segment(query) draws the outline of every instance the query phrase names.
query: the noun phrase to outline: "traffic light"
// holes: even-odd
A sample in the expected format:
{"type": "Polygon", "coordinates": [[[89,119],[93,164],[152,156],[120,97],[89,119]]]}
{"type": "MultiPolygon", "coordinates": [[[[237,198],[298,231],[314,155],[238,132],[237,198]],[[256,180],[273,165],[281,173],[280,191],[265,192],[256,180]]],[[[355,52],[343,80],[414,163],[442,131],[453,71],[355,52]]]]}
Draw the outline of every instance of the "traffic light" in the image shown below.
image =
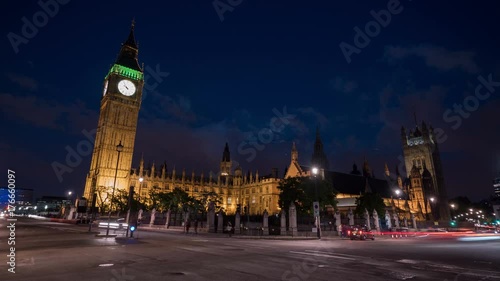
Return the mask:
{"type": "Polygon", "coordinates": [[[130,227],[130,237],[133,237],[133,234],[136,229],[137,228],[133,225],[131,226],[130,227]]]}
{"type": "Polygon", "coordinates": [[[451,221],[450,224],[452,227],[456,226],[456,221],[451,221]]]}

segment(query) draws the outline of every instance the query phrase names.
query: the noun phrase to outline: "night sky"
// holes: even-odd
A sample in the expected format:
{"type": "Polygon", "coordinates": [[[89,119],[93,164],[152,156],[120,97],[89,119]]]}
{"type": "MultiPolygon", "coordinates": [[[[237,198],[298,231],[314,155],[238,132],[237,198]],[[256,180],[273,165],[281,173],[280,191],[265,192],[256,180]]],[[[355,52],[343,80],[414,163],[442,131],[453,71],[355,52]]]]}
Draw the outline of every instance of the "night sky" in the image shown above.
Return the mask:
{"type": "MultiPolygon", "coordinates": [[[[262,175],[277,167],[281,176],[289,162],[291,143],[296,141],[302,164],[310,164],[316,126],[320,126],[326,153],[334,171],[350,172],[355,161],[360,167],[366,155],[376,177],[382,177],[385,161],[394,173],[402,153],[400,127],[415,127],[414,111],[419,122],[424,120],[445,134],[440,145],[446,186],[450,197],[464,194],[477,201],[493,194],[492,180],[500,171],[500,138],[499,123],[500,70],[498,30],[499,8],[494,1],[483,1],[479,4],[465,1],[401,1],[398,6],[396,1],[277,1],[221,0],[215,3],[222,12],[217,12],[213,1],[186,0],[180,1],[62,1],[43,23],[42,7],[35,1],[10,1],[2,8],[0,81],[1,127],[0,142],[1,170],[14,169],[17,175],[17,186],[36,189],[36,195],[62,195],[69,190],[82,194],[92,154],[86,152],[70,173],[65,173],[60,182],[52,167],[53,162],[66,163],[67,149],[74,149],[88,141],[82,132],[96,129],[104,78],[128,34],[132,18],[136,20],[135,33],[139,46],[139,61],[145,64],[151,86],[145,90],[137,133],[133,166],[137,166],[143,152],[146,164],[167,162],[168,170],[186,168],[186,174],[218,171],[225,142],[229,143],[232,159],[238,162],[245,172],[249,169],[262,175]],[[369,11],[388,10],[388,4],[393,12],[390,21],[361,46],[346,59],[340,46],[343,41],[355,48],[355,27],[362,29],[375,18],[369,11]],[[247,142],[250,134],[269,132],[273,134],[257,141],[258,150],[254,157],[248,152],[251,147],[247,142]],[[270,127],[270,122],[285,109],[288,123],[280,130],[270,127]],[[23,16],[32,24],[35,13],[40,27],[23,37],[23,16]],[[488,87],[483,86],[477,99],[475,92],[482,78],[492,81],[488,87]],[[453,107],[467,103],[462,116],[453,107]]],[[[0,186],[7,186],[6,175],[0,186]]]]}

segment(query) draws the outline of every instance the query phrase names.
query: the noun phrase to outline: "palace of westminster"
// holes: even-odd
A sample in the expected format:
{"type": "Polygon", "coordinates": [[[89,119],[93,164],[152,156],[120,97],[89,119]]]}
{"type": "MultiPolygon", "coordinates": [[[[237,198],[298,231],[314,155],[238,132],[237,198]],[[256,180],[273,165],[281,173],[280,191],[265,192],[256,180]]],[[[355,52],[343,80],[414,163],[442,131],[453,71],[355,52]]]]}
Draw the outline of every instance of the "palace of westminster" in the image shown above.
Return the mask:
{"type": "MultiPolygon", "coordinates": [[[[138,47],[135,40],[133,23],[128,38],[123,44],[115,62],[104,79],[99,118],[95,142],[90,169],[87,175],[84,196],[91,199],[97,187],[127,190],[133,185],[141,197],[148,196],[150,190],[155,189],[161,192],[168,192],[176,188],[184,190],[193,197],[198,197],[207,192],[214,192],[219,195],[222,206],[227,213],[234,213],[238,205],[245,206],[251,214],[262,214],[266,209],[270,215],[279,213],[280,209],[278,203],[279,194],[278,185],[283,178],[278,175],[278,169],[270,169],[271,174],[261,175],[257,173],[243,172],[242,167],[233,167],[228,143],[224,148],[218,174],[193,174],[187,175],[185,171],[168,171],[166,163],[157,168],[154,164],[146,168],[142,158],[138,168],[131,168],[139,113],[145,81],[143,68],[138,61],[138,47]],[[120,142],[120,153],[116,150],[120,142]]],[[[375,178],[366,159],[360,172],[355,164],[350,174],[330,171],[318,129],[313,154],[309,166],[300,165],[296,143],[291,144],[291,160],[283,177],[311,176],[312,167],[318,167],[322,178],[331,182],[338,193],[338,208],[342,211],[355,207],[355,199],[365,192],[377,192],[384,198],[386,206],[413,213],[422,220],[426,214],[432,214],[435,219],[449,220],[449,213],[438,146],[432,127],[423,122],[407,132],[404,126],[401,130],[401,138],[408,177],[401,175],[397,168],[392,174],[386,164],[383,177],[375,178]]],[[[97,196],[98,203],[101,197],[97,196]]]]}

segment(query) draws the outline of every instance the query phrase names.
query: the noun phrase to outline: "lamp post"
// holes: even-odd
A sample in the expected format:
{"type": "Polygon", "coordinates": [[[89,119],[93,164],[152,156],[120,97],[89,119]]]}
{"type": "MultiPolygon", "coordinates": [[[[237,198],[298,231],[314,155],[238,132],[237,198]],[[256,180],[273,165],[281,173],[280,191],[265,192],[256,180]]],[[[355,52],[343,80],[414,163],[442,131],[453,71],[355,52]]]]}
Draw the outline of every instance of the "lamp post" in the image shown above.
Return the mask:
{"type": "Polygon", "coordinates": [[[120,140],[120,142],[116,147],[116,149],[118,153],[116,168],[115,173],[113,189],[111,199],[110,205],[110,209],[108,215],[108,221],[107,225],[106,236],[110,235],[109,234],[109,230],[111,218],[111,213],[114,199],[114,195],[116,186],[116,182],[118,169],[119,164],[120,154],[123,150],[123,146],[120,140]]]}
{"type": "Polygon", "coordinates": [[[144,179],[141,177],[139,179],[140,184],[139,189],[139,202],[141,202],[141,194],[142,184],[144,179]]]}
{"type": "Polygon", "coordinates": [[[435,211],[434,202],[436,201],[435,197],[430,197],[429,199],[431,202],[431,212],[433,220],[435,220],[435,211]]]}
{"type": "Polygon", "coordinates": [[[401,196],[400,198],[401,191],[400,189],[396,189],[395,192],[397,196],[396,201],[397,199],[397,215],[400,220],[400,212],[399,214],[400,206],[400,200],[401,196]]]}
{"type": "MultiPolygon", "coordinates": [[[[319,201],[317,185],[317,175],[319,171],[318,168],[314,167],[312,169],[313,176],[314,174],[315,192],[315,199],[318,205],[319,205],[319,201]]],[[[319,211],[319,206],[317,215],[315,212],[315,219],[316,223],[317,235],[318,239],[321,239],[321,229],[319,211]]]]}
{"type": "Polygon", "coordinates": [[[451,203],[450,206],[452,210],[452,216],[456,216],[456,210],[458,209],[458,205],[454,203],[451,203]]]}

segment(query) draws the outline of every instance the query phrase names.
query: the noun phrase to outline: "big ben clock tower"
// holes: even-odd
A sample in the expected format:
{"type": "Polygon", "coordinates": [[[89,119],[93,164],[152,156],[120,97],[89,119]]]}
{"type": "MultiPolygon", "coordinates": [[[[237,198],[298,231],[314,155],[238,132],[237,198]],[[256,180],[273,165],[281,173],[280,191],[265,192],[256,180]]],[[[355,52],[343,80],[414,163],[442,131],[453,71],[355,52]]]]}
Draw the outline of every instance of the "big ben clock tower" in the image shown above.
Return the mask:
{"type": "Polygon", "coordinates": [[[91,201],[95,192],[98,205],[105,201],[109,202],[111,198],[106,198],[106,192],[110,192],[113,188],[116,174],[116,190],[123,189],[128,190],[130,172],[134,147],[136,132],[144,82],[143,70],[138,61],[138,48],[134,35],[134,23],[133,21],[128,38],[123,44],[115,62],[104,79],[99,118],[90,169],[87,176],[84,194],[91,201]],[[123,147],[120,153],[116,150],[120,142],[123,147]]]}

